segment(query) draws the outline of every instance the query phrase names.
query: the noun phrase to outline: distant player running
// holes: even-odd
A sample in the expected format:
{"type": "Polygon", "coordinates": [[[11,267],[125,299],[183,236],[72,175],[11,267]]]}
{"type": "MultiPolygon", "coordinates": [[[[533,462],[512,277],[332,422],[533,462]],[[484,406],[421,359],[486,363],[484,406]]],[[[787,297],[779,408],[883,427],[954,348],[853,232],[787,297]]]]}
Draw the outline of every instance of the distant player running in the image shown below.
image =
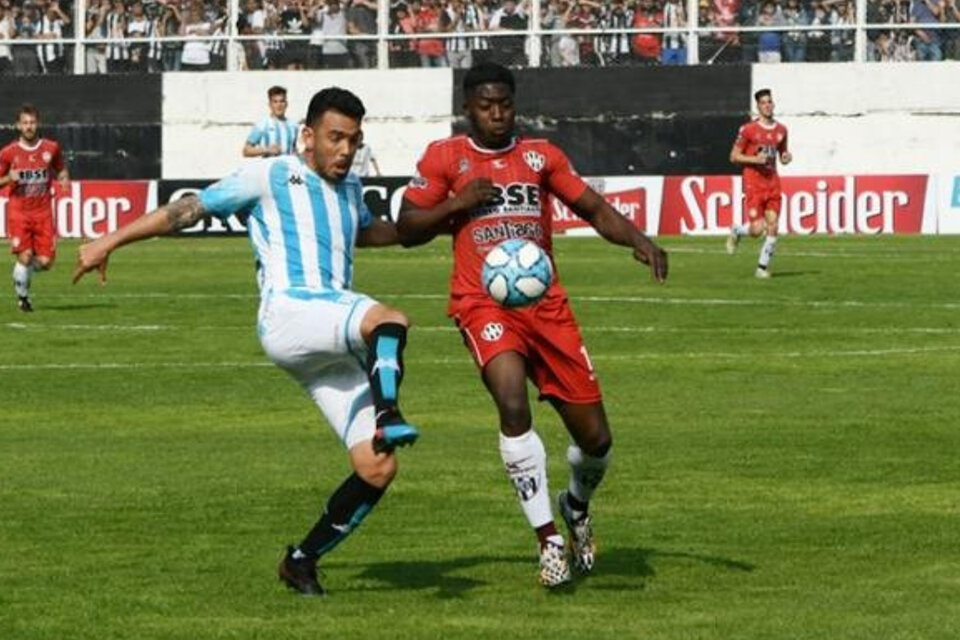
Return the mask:
{"type": "Polygon", "coordinates": [[[448,311],[460,330],[500,415],[500,455],[525,515],[540,543],[540,582],[549,588],[570,581],[571,575],[562,537],[555,526],[547,484],[546,451],[532,424],[527,391],[528,375],[561,417],[573,441],[566,454],[571,469],[568,489],[558,495],[558,507],[570,530],[574,564],[584,574],[594,568],[594,544],[589,505],[610,461],[612,439],[597,380],[564,289],[556,280],[541,301],[529,307],[511,310],[501,307],[486,294],[480,280],[484,256],[501,241],[513,238],[527,238],[551,252],[552,209],[547,198],[552,193],[595,228],[606,241],[630,248],[635,259],[649,266],[657,282],[667,278],[667,255],[577,176],[563,152],[546,140],[520,138],[515,135],[514,76],[503,66],[486,63],[470,68],[463,82],[470,133],[431,143],[418,165],[418,172],[405,193],[398,226],[406,245],[418,243],[444,232],[453,232],[454,265],[448,311]]]}
{"type": "Polygon", "coordinates": [[[761,89],[754,94],[759,116],[756,120],[741,126],[730,154],[730,162],[743,166],[743,179],[747,224],[734,225],[727,240],[727,252],[734,254],[742,236],[757,237],[766,233],[755,274],[758,278],[770,278],[770,264],[777,244],[778,224],[781,207],[781,188],[779,175],[777,171],[777,157],[784,166],[793,160],[788,148],[787,128],[773,118],[774,104],[770,89],[761,89]]]}
{"type": "Polygon", "coordinates": [[[261,300],[258,317],[258,331],[263,348],[272,361],[290,374],[315,401],[347,449],[354,473],[333,492],[320,519],[297,547],[289,547],[278,569],[280,580],[306,596],[325,593],[317,580],[316,562],[352,532],[381,498],[398,470],[393,448],[414,442],[418,431],[403,420],[398,407],[398,393],[403,374],[403,355],[409,321],[401,312],[351,290],[354,246],[387,246],[399,242],[394,224],[373,217],[364,203],[360,181],[348,171],[362,137],[361,122],[366,110],[354,93],[331,87],[314,95],[306,114],[305,156],[285,156],[246,166],[198,194],[173,202],[80,249],[74,282],[96,268],[104,279],[109,254],[120,246],[191,226],[208,214],[224,218],[237,211],[249,211],[249,234],[260,266],[261,300]]]}
{"type": "Polygon", "coordinates": [[[38,137],[39,113],[33,105],[25,104],[18,111],[16,124],[20,138],[0,150],[0,188],[10,186],[7,222],[7,230],[12,252],[17,256],[13,271],[14,286],[18,300],[18,308],[24,312],[33,312],[33,306],[29,298],[32,272],[49,270],[54,264],[56,249],[56,237],[52,195],[54,181],[58,180],[62,189],[70,178],[64,163],[60,145],[52,140],[38,137]]]}

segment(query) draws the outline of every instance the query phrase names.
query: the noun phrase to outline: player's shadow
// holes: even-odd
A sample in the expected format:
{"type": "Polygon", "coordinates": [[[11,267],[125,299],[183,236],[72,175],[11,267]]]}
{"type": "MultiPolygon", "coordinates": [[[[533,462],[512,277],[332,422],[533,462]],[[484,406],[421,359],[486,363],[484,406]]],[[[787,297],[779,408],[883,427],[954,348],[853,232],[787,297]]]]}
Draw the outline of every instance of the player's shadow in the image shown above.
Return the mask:
{"type": "Polygon", "coordinates": [[[595,586],[600,589],[615,590],[644,589],[648,580],[657,576],[656,566],[663,563],[674,562],[705,564],[732,571],[750,573],[756,568],[752,563],[723,557],[685,552],[663,551],[647,548],[637,548],[618,547],[598,552],[594,574],[599,578],[606,576],[620,576],[635,579],[626,584],[602,584],[598,582],[595,586]]]}
{"type": "Polygon", "coordinates": [[[465,557],[440,561],[401,561],[371,564],[361,571],[355,578],[361,581],[368,580],[375,581],[381,584],[358,586],[354,590],[363,591],[387,591],[396,589],[411,590],[431,590],[436,592],[436,598],[449,599],[462,597],[468,591],[488,583],[483,580],[457,574],[462,571],[489,564],[520,563],[530,565],[532,561],[530,555],[501,556],[483,555],[465,557]]]}
{"type": "Polygon", "coordinates": [[[821,272],[817,270],[809,270],[805,271],[776,271],[773,277],[777,279],[787,277],[801,277],[806,276],[817,275],[821,272]]]}
{"type": "Polygon", "coordinates": [[[52,305],[45,305],[42,307],[43,311],[58,312],[68,312],[82,310],[96,309],[111,308],[116,307],[116,303],[102,302],[97,302],[93,303],[74,304],[52,305]]]}

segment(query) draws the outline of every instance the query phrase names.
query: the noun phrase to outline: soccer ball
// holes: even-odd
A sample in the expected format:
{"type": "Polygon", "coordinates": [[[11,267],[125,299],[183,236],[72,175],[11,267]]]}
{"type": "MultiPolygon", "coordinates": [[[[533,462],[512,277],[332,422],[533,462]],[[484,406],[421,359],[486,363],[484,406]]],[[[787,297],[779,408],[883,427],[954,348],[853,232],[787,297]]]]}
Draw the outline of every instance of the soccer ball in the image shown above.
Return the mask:
{"type": "Polygon", "coordinates": [[[539,245],[529,240],[513,239],[501,243],[493,248],[485,257],[482,272],[483,285],[489,296],[502,305],[509,308],[521,307],[536,303],[546,292],[553,280],[553,270],[550,258],[539,245]]]}

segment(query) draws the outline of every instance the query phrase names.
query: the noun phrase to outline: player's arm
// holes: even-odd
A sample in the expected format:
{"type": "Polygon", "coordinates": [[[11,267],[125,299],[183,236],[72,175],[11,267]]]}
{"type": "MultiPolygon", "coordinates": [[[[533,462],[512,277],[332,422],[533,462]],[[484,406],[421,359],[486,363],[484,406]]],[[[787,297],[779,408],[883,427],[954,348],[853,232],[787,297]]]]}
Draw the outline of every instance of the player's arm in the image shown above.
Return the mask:
{"type": "Polygon", "coordinates": [[[668,262],[667,253],[616,210],[601,196],[592,189],[588,187],[578,199],[571,204],[571,209],[580,217],[586,221],[606,240],[611,243],[632,248],[635,259],[650,267],[652,276],[661,283],[666,280],[668,272],[668,262]]]}
{"type": "Polygon", "coordinates": [[[106,268],[109,255],[121,246],[162,235],[194,225],[205,216],[204,207],[198,198],[191,195],[179,199],[140,217],[131,223],[90,243],[81,245],[73,277],[73,283],[79,282],[83,275],[95,269],[99,269],[101,282],[106,282],[106,268]]]}
{"type": "Polygon", "coordinates": [[[492,182],[487,178],[476,178],[470,182],[456,195],[449,197],[432,207],[418,207],[405,196],[403,200],[397,224],[402,244],[406,246],[413,246],[429,242],[438,235],[449,230],[455,219],[493,198],[495,193],[492,182]]]}
{"type": "Polygon", "coordinates": [[[661,283],[666,280],[668,269],[667,254],[623,216],[616,211],[605,199],[587,185],[574,171],[565,155],[555,147],[548,147],[546,187],[557,197],[566,204],[580,217],[586,221],[608,242],[632,248],[635,259],[650,266],[652,276],[661,283]]]}
{"type": "Polygon", "coordinates": [[[242,150],[243,157],[268,157],[274,155],[279,155],[279,153],[273,153],[275,146],[278,150],[280,148],[275,145],[271,147],[261,145],[266,133],[259,125],[255,125],[250,132],[242,150]]]}
{"type": "Polygon", "coordinates": [[[781,164],[786,165],[792,162],[792,154],[788,148],[788,135],[785,133],[783,138],[778,148],[779,154],[781,164]]]}
{"type": "Polygon", "coordinates": [[[0,188],[4,187],[11,183],[16,183],[19,179],[19,171],[14,167],[12,165],[10,158],[5,154],[0,154],[0,188]]]}
{"type": "Polygon", "coordinates": [[[729,159],[732,164],[760,166],[766,165],[768,161],[766,154],[761,151],[755,155],[750,155],[743,152],[746,146],[746,140],[743,135],[743,128],[741,128],[731,150],[729,159]]]}

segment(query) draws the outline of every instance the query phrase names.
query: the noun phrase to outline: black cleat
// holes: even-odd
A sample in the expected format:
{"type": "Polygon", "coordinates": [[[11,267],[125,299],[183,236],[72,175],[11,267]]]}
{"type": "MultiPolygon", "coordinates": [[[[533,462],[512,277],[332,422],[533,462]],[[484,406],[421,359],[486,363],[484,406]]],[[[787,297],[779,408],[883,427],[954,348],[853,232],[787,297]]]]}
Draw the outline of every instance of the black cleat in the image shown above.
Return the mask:
{"type": "Polygon", "coordinates": [[[327,594],[317,579],[316,559],[305,558],[297,560],[292,557],[295,548],[290,545],[278,567],[278,578],[291,589],[298,592],[303,596],[322,597],[327,594]]]}
{"type": "Polygon", "coordinates": [[[18,307],[20,311],[29,313],[34,311],[30,299],[26,296],[18,296],[18,307]]]}

